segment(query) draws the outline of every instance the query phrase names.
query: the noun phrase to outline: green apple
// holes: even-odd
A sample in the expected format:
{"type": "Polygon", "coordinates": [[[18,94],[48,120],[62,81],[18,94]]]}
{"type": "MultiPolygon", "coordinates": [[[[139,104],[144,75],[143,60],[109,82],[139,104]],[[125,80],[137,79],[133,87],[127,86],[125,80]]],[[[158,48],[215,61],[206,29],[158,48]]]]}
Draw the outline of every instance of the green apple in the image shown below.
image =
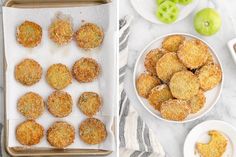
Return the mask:
{"type": "Polygon", "coordinates": [[[220,28],[222,23],[221,18],[217,11],[211,8],[206,8],[201,10],[195,15],[194,20],[194,26],[196,31],[202,35],[209,36],[214,34],[219,31],[220,28]]]}

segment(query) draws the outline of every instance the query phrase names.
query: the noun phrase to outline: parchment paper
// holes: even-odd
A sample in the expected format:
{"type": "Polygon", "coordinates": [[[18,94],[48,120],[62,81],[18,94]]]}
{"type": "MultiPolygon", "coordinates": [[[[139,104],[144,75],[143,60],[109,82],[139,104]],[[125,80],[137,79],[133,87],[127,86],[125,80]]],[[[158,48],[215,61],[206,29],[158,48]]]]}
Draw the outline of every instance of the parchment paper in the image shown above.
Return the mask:
{"type": "MultiPolygon", "coordinates": [[[[9,147],[22,146],[16,139],[15,134],[15,130],[17,125],[27,119],[17,111],[17,101],[24,93],[31,91],[35,92],[41,95],[46,102],[48,96],[55,90],[48,85],[45,79],[46,72],[49,66],[55,63],[61,63],[66,65],[71,69],[75,61],[82,57],[90,57],[96,59],[101,66],[102,72],[99,78],[95,82],[82,84],[73,79],[73,83],[63,90],[71,94],[73,101],[73,111],[68,117],[62,118],[56,118],[53,116],[46,110],[41,117],[36,120],[39,123],[44,127],[46,136],[46,131],[53,122],[60,120],[66,121],[70,123],[75,127],[76,133],[75,142],[66,148],[75,148],[98,149],[113,150],[115,146],[114,141],[114,136],[111,127],[113,122],[114,108],[116,101],[116,63],[115,40],[115,33],[116,27],[112,18],[111,4],[105,4],[101,5],[84,7],[60,8],[48,8],[26,9],[13,8],[3,7],[4,38],[5,48],[5,55],[7,63],[6,78],[6,96],[7,118],[9,122],[9,147]],[[89,52],[87,52],[79,48],[74,41],[65,46],[58,46],[51,41],[48,37],[48,28],[58,12],[68,15],[72,17],[74,30],[75,31],[85,22],[91,22],[96,24],[104,29],[105,37],[102,46],[89,52]],[[103,106],[100,112],[95,116],[106,124],[108,135],[104,143],[97,145],[88,145],[80,140],[78,131],[79,125],[87,117],[77,108],[77,102],[80,94],[85,91],[94,91],[99,93],[103,99],[103,106]],[[15,80],[14,73],[15,65],[25,58],[31,58],[40,63],[43,69],[43,73],[42,78],[39,83],[29,87],[22,85],[15,80]],[[42,27],[43,31],[43,35],[41,43],[37,47],[29,49],[22,46],[16,40],[16,27],[26,20],[34,21],[42,27]]],[[[51,147],[44,136],[44,137],[39,144],[32,146],[35,147],[51,147]]]]}

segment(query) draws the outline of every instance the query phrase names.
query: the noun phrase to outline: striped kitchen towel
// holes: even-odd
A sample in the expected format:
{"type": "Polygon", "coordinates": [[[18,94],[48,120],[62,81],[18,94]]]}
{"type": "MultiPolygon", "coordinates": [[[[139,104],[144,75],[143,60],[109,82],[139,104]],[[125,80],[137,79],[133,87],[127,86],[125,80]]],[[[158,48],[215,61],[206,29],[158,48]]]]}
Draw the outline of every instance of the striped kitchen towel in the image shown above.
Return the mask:
{"type": "Polygon", "coordinates": [[[153,133],[149,128],[143,121],[133,107],[123,88],[123,84],[125,76],[126,66],[127,68],[128,50],[128,40],[130,32],[130,27],[131,17],[127,16],[120,20],[119,24],[120,28],[119,37],[119,77],[120,103],[119,114],[120,118],[119,125],[119,132],[120,148],[119,152],[121,157],[165,157],[165,153],[162,147],[157,139],[153,133]]]}
{"type": "Polygon", "coordinates": [[[2,138],[2,124],[0,122],[0,141],[1,139],[0,148],[0,157],[2,157],[2,145],[3,147],[2,143],[3,145],[2,138]]]}
{"type": "Polygon", "coordinates": [[[9,157],[9,156],[6,152],[5,148],[4,144],[5,146],[4,139],[4,133],[3,126],[0,122],[0,157],[9,157]]]}
{"type": "Polygon", "coordinates": [[[9,157],[9,156],[6,152],[5,148],[4,144],[5,146],[4,139],[4,133],[3,126],[0,122],[0,142],[1,140],[0,147],[0,157],[9,157]]]}

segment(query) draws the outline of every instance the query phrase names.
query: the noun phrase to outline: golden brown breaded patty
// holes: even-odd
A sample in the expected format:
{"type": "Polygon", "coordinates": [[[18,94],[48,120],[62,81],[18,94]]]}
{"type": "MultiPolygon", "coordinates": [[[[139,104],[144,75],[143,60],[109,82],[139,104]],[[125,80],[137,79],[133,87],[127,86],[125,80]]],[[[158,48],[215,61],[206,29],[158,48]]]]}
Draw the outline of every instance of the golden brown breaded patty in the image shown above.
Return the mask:
{"type": "Polygon", "coordinates": [[[83,25],[77,30],[77,31],[75,35],[76,41],[79,47],[83,49],[87,50],[98,47],[102,44],[104,36],[104,33],[102,29],[96,25],[91,23],[87,23],[83,25]]]}
{"type": "Polygon", "coordinates": [[[181,44],[177,53],[178,57],[185,66],[191,69],[195,69],[200,67],[206,63],[208,57],[209,49],[207,45],[201,41],[196,39],[193,39],[189,40],[185,40],[182,45],[181,44]]]}
{"type": "Polygon", "coordinates": [[[177,52],[177,49],[178,51],[180,45],[182,44],[185,39],[185,37],[181,35],[172,35],[167,37],[166,37],[162,43],[162,48],[166,49],[168,51],[173,52],[177,52]]]}
{"type": "Polygon", "coordinates": [[[57,44],[60,45],[64,45],[68,43],[72,40],[73,35],[73,31],[72,24],[70,21],[70,20],[69,20],[58,19],[54,20],[50,26],[48,32],[49,30],[49,38],[57,44]]]}
{"type": "Polygon", "coordinates": [[[223,134],[222,135],[219,131],[213,130],[212,130],[208,133],[211,138],[210,142],[205,144],[201,143],[197,143],[196,146],[197,150],[200,154],[203,157],[222,157],[224,153],[225,152],[227,147],[228,141],[223,134]]]}
{"type": "Polygon", "coordinates": [[[78,82],[83,83],[91,82],[97,78],[100,73],[101,69],[99,64],[94,59],[90,58],[82,58],[78,60],[77,60],[73,66],[72,71],[72,73],[74,77],[78,82]]]}
{"type": "Polygon", "coordinates": [[[18,111],[28,119],[36,119],[42,115],[45,109],[44,102],[42,97],[36,93],[32,92],[29,92],[20,97],[18,101],[17,106],[18,111]]]}
{"type": "Polygon", "coordinates": [[[15,76],[16,80],[20,82],[22,84],[28,86],[30,86],[36,83],[41,79],[42,73],[42,68],[40,64],[34,60],[32,59],[24,59],[24,60],[20,62],[20,63],[16,65],[15,70],[15,76]]]}
{"type": "Polygon", "coordinates": [[[200,87],[205,91],[209,90],[213,88],[219,84],[221,82],[222,78],[222,72],[220,66],[216,64],[209,64],[202,67],[202,68],[196,71],[196,74],[198,78],[200,83],[200,87]]]}
{"type": "Polygon", "coordinates": [[[43,137],[44,135],[44,129],[41,125],[37,123],[33,120],[26,120],[18,125],[16,129],[16,137],[17,141],[23,145],[31,146],[32,145],[38,144],[43,137]]]}
{"type": "Polygon", "coordinates": [[[47,140],[51,146],[59,148],[64,148],[68,146],[74,142],[75,136],[75,130],[73,126],[66,122],[58,121],[57,120],[47,131],[47,140]]]}
{"type": "Polygon", "coordinates": [[[163,85],[159,85],[153,88],[148,96],[148,100],[149,102],[156,110],[160,111],[160,107],[162,102],[166,101],[173,98],[173,97],[168,86],[165,84],[161,84],[163,85]]]}
{"type": "Polygon", "coordinates": [[[214,59],[212,54],[209,50],[208,52],[207,60],[205,64],[205,65],[214,63],[214,59]]]}
{"type": "Polygon", "coordinates": [[[189,105],[188,101],[175,99],[171,99],[171,100],[166,101],[161,104],[160,112],[162,117],[166,119],[176,121],[180,121],[185,120],[188,115],[190,114],[191,110],[190,106],[189,105]]]}
{"type": "Polygon", "coordinates": [[[86,116],[91,117],[93,116],[101,109],[102,101],[100,97],[97,93],[93,92],[85,92],[81,94],[79,98],[78,105],[79,108],[86,116]]]}
{"type": "Polygon", "coordinates": [[[172,77],[170,81],[169,87],[170,87],[171,92],[173,96],[174,97],[178,99],[182,99],[189,100],[199,92],[200,84],[198,78],[192,72],[188,71],[181,71],[176,73],[172,76],[172,77]]]}
{"type": "Polygon", "coordinates": [[[18,42],[25,47],[30,48],[36,47],[41,41],[42,37],[42,30],[41,26],[33,22],[29,21],[26,21],[21,24],[21,25],[17,27],[17,31],[16,36],[18,42]]]}
{"type": "Polygon", "coordinates": [[[107,137],[107,133],[105,125],[103,122],[97,119],[93,118],[89,118],[85,120],[81,123],[81,124],[79,128],[79,135],[80,137],[85,143],[93,145],[94,144],[99,144],[103,142],[106,138],[107,137]]]}
{"type": "Polygon", "coordinates": [[[147,73],[142,73],[138,78],[136,82],[136,87],[139,95],[145,98],[148,98],[148,96],[152,89],[153,88],[158,85],[162,83],[161,82],[157,77],[147,73]]]}
{"type": "Polygon", "coordinates": [[[73,105],[72,97],[67,92],[59,91],[54,91],[48,98],[47,102],[47,106],[50,113],[56,117],[60,117],[60,118],[68,116],[72,111],[72,103],[73,105]]]}
{"type": "Polygon", "coordinates": [[[63,89],[68,86],[68,85],[72,83],[72,76],[67,66],[60,63],[56,64],[54,64],[49,67],[47,71],[46,78],[47,81],[50,86],[57,90],[59,90],[63,89]]]}
{"type": "Polygon", "coordinates": [[[179,71],[186,70],[186,68],[179,60],[176,54],[177,53],[167,53],[157,61],[156,68],[157,75],[160,79],[166,83],[169,81],[173,74],[179,71]]]}
{"type": "Polygon", "coordinates": [[[156,64],[159,59],[166,53],[168,52],[162,49],[157,49],[159,48],[155,49],[154,49],[149,52],[146,56],[145,58],[144,65],[147,71],[153,75],[157,75],[156,72],[156,64]]]}
{"type": "Polygon", "coordinates": [[[203,92],[203,91],[200,90],[198,94],[193,97],[190,101],[191,113],[196,113],[203,108],[204,105],[206,101],[206,98],[203,92]]]}

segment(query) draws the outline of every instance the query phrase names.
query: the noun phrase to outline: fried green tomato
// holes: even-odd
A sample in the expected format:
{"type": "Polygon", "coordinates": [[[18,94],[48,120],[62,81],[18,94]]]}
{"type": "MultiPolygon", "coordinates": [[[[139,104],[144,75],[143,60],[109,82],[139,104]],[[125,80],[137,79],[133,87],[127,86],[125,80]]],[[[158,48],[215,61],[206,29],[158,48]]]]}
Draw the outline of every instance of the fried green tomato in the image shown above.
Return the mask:
{"type": "Polygon", "coordinates": [[[161,103],[168,100],[173,98],[173,97],[168,86],[165,84],[161,84],[163,85],[159,85],[153,88],[150,93],[148,97],[148,100],[151,105],[157,110],[160,111],[161,103]]]}
{"type": "Polygon", "coordinates": [[[102,44],[104,36],[103,30],[101,28],[94,24],[90,23],[85,23],[87,24],[82,25],[78,30],[75,35],[76,41],[77,41],[77,45],[81,48],[87,50],[92,49],[98,47],[102,44]]]}
{"type": "Polygon", "coordinates": [[[207,45],[201,41],[200,40],[192,39],[190,40],[185,40],[182,45],[181,44],[177,53],[178,56],[181,61],[186,67],[191,69],[195,69],[200,67],[206,63],[208,57],[209,49],[207,45]]]}
{"type": "Polygon", "coordinates": [[[166,83],[169,82],[169,81],[173,74],[179,71],[186,70],[186,67],[181,63],[176,54],[177,53],[167,53],[157,61],[156,66],[156,71],[157,75],[162,81],[166,83]]]}
{"type": "Polygon", "coordinates": [[[40,64],[36,61],[32,59],[24,59],[24,60],[20,62],[20,63],[16,65],[14,73],[17,81],[24,85],[29,86],[36,84],[41,79],[42,73],[42,68],[40,64]]]}
{"type": "Polygon", "coordinates": [[[208,52],[207,61],[206,60],[205,65],[211,64],[214,63],[214,59],[213,56],[210,51],[208,52]]]}
{"type": "Polygon", "coordinates": [[[18,42],[25,47],[30,48],[36,47],[41,41],[42,37],[42,30],[41,26],[33,22],[29,21],[26,21],[21,24],[21,25],[17,27],[17,31],[16,36],[18,42]]]}
{"type": "Polygon", "coordinates": [[[48,70],[47,69],[46,79],[49,85],[55,89],[58,90],[64,89],[66,87],[70,84],[72,83],[72,76],[67,66],[60,63],[56,64],[54,64],[50,66],[48,70]]]}
{"type": "Polygon", "coordinates": [[[197,69],[196,74],[200,82],[200,87],[205,91],[209,90],[213,88],[219,84],[221,82],[222,78],[222,72],[220,66],[216,64],[212,63],[213,64],[209,64],[204,66],[198,70],[197,69]]]}
{"type": "Polygon", "coordinates": [[[82,140],[83,141],[88,144],[89,144],[93,145],[102,143],[106,138],[107,137],[107,133],[105,125],[103,122],[97,119],[93,118],[89,118],[85,120],[81,123],[81,124],[79,128],[79,135],[82,140]]]}
{"type": "Polygon", "coordinates": [[[49,35],[50,39],[56,43],[56,44],[60,45],[64,45],[68,43],[72,40],[73,35],[73,31],[72,24],[69,20],[55,19],[57,20],[53,21],[49,28],[49,35]]]}
{"type": "Polygon", "coordinates": [[[196,113],[203,108],[206,101],[206,98],[203,92],[203,91],[200,90],[198,94],[193,97],[190,101],[191,113],[194,113],[192,114],[196,113]]]}
{"type": "Polygon", "coordinates": [[[196,148],[199,154],[203,157],[223,157],[227,149],[227,144],[228,146],[229,141],[226,137],[225,135],[220,132],[216,130],[210,130],[208,133],[208,134],[211,138],[209,142],[207,143],[198,143],[196,144],[196,148]]]}
{"type": "Polygon", "coordinates": [[[170,81],[170,82],[169,86],[172,94],[174,98],[180,99],[189,100],[199,92],[200,84],[198,78],[192,72],[188,71],[182,71],[175,73],[172,77],[170,81]]]}
{"type": "Polygon", "coordinates": [[[73,126],[66,122],[58,121],[57,120],[47,131],[47,140],[51,146],[58,148],[64,148],[68,146],[74,142],[75,136],[75,130],[73,126]]]}
{"type": "Polygon", "coordinates": [[[165,119],[176,121],[181,121],[185,120],[190,113],[191,111],[190,105],[189,105],[188,101],[175,99],[171,99],[171,100],[166,101],[162,103],[160,110],[161,116],[165,119]]]}
{"type": "Polygon", "coordinates": [[[153,75],[157,75],[156,72],[156,64],[159,59],[166,53],[168,52],[162,49],[157,49],[159,48],[155,49],[154,49],[149,52],[146,56],[145,58],[144,65],[147,71],[153,75]]]}
{"type": "Polygon", "coordinates": [[[162,48],[166,49],[168,51],[173,52],[177,52],[177,49],[178,51],[180,45],[182,44],[185,39],[185,37],[181,35],[172,35],[167,37],[166,37],[162,43],[162,48]]]}
{"type": "Polygon", "coordinates": [[[79,108],[86,116],[91,117],[92,117],[101,109],[102,101],[100,97],[97,93],[93,92],[84,92],[84,94],[83,92],[79,98],[78,105],[79,108]]]}
{"type": "Polygon", "coordinates": [[[42,115],[45,109],[45,107],[44,102],[42,97],[36,93],[32,92],[29,92],[20,97],[18,101],[17,106],[18,111],[28,119],[36,119],[42,115]]]}
{"type": "Polygon", "coordinates": [[[94,59],[90,58],[82,58],[78,60],[77,60],[73,66],[72,71],[72,73],[74,77],[78,82],[82,83],[86,83],[94,81],[98,76],[99,75],[101,70],[100,69],[100,65],[94,59]]]}
{"type": "Polygon", "coordinates": [[[50,113],[56,117],[60,117],[60,118],[68,116],[72,111],[72,105],[73,103],[72,98],[67,92],[59,91],[54,91],[48,98],[47,102],[47,106],[50,113]]]}
{"type": "Polygon", "coordinates": [[[33,120],[26,120],[17,126],[16,131],[16,137],[17,141],[23,145],[25,145],[29,146],[38,144],[43,137],[44,135],[44,129],[41,125],[37,123],[33,120]]]}
{"type": "Polygon", "coordinates": [[[157,77],[147,73],[142,73],[138,78],[136,82],[136,87],[139,95],[145,98],[148,98],[148,96],[152,89],[156,86],[161,84],[161,82],[157,77]]]}

